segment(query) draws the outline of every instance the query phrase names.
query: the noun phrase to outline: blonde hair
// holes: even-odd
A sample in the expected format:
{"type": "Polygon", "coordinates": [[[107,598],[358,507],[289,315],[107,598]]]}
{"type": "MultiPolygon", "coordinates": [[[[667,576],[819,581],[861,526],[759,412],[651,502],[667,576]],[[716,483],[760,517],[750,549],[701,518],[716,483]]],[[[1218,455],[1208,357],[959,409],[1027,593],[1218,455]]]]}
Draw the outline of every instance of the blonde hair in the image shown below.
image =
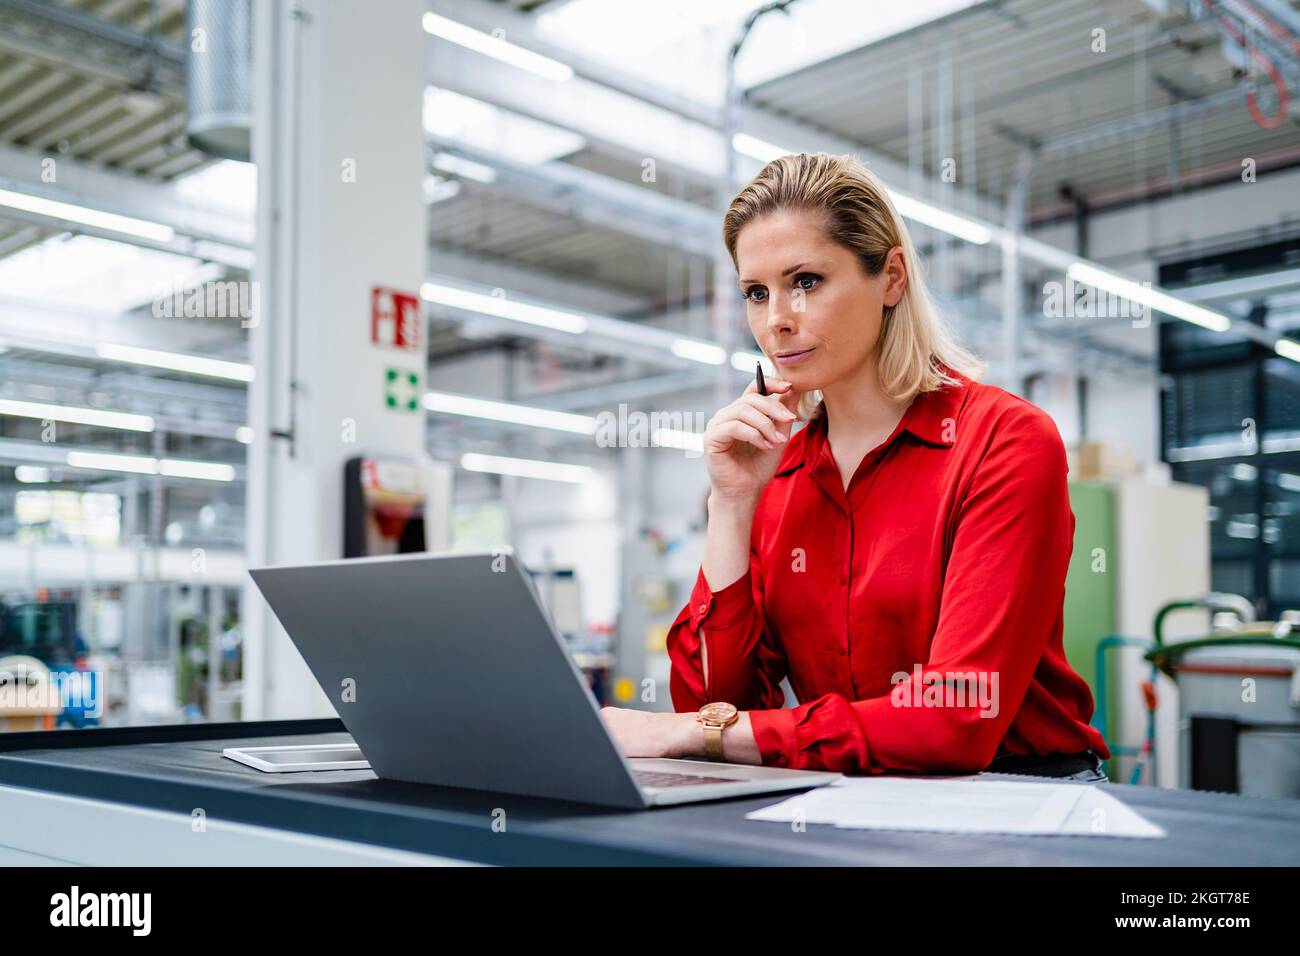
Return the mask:
{"type": "MultiPolygon", "coordinates": [[[[877,358],[878,381],[886,395],[897,400],[910,400],[918,394],[954,384],[958,381],[941,366],[973,379],[985,369],[984,363],[959,344],[929,295],[912,239],[880,179],[853,156],[822,153],[790,154],[769,162],[733,199],[723,219],[723,239],[732,261],[736,265],[736,243],[742,228],[753,221],[776,211],[799,210],[823,214],[829,239],[855,253],[869,275],[876,276],[884,269],[890,249],[901,247],[908,280],[899,303],[884,309],[877,358]]],[[[821,394],[817,390],[804,395],[799,402],[799,416],[808,420],[820,410],[821,394]]]]}

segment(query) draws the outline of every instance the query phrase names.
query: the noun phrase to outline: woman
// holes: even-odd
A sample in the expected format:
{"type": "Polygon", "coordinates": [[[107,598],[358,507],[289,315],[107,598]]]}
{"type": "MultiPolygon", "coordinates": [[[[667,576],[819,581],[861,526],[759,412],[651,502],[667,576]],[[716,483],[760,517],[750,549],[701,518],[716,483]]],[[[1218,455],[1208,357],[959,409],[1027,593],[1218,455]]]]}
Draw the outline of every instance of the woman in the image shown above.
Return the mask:
{"type": "Polygon", "coordinates": [[[878,178],[851,157],[799,154],[772,161],[734,199],[724,218],[724,241],[737,269],[750,330],[778,371],[762,396],[754,384],[710,420],[703,439],[710,486],[704,559],[690,599],[667,635],[675,715],[608,708],[601,713],[627,756],[707,757],[740,763],[859,773],[967,773],[987,770],[1099,779],[1098,757],[1110,757],[1101,735],[1088,724],[1094,705],[1088,688],[1067,662],[1062,647],[1063,594],[1073,535],[1062,440],[1043,411],[1002,389],[974,382],[980,363],[951,340],[927,294],[911,239],[878,178]],[[783,709],[786,677],[799,704],[783,709]]]}

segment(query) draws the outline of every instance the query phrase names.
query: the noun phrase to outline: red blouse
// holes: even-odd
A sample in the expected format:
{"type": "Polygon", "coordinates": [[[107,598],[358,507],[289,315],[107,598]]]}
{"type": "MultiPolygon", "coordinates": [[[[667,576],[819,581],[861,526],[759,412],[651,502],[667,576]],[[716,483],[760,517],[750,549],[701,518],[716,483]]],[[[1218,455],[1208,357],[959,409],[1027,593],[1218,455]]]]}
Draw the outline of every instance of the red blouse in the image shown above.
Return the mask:
{"type": "Polygon", "coordinates": [[[1109,753],[1099,732],[1088,724],[1094,705],[1088,686],[1066,661],[1062,643],[1064,585],[1073,542],[1074,517],[1068,500],[1066,455],[1058,430],[1046,412],[1006,391],[959,376],[961,385],[918,395],[888,439],[864,457],[845,492],[820,415],[792,437],[773,478],[762,493],[753,525],[749,573],[715,593],[699,572],[690,600],[670,628],[671,694],[677,711],[693,711],[709,701],[728,701],[749,713],[764,764],[855,773],[905,772],[966,773],[982,770],[997,754],[1109,753]],[[783,710],[782,679],[788,677],[799,706],[783,710]],[[701,643],[707,644],[708,677],[701,668],[701,643]]]}

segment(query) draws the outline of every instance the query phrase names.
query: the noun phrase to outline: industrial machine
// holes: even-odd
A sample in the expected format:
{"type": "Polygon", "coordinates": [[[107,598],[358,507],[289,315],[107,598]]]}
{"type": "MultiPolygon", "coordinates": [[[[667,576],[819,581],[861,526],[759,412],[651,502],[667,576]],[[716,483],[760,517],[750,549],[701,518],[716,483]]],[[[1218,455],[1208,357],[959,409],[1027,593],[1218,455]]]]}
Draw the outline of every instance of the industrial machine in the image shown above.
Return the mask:
{"type": "Polygon", "coordinates": [[[1144,658],[1177,682],[1179,694],[1180,787],[1262,796],[1300,797],[1300,611],[1285,611],[1278,622],[1256,622],[1250,602],[1240,596],[1212,593],[1198,599],[1173,602],[1161,608],[1154,622],[1154,644],[1144,658]],[[1210,610],[1214,615],[1211,635],[1167,644],[1163,637],[1166,621],[1172,613],[1186,609],[1210,610]]]}

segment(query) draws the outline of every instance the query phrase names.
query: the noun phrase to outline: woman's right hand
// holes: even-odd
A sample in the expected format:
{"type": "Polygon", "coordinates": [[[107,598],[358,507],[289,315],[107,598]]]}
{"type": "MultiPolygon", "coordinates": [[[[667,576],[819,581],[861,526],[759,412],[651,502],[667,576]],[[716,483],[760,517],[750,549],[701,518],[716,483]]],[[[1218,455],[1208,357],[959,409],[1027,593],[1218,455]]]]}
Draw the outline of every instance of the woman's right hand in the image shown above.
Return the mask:
{"type": "Polygon", "coordinates": [[[799,395],[788,381],[772,379],[766,382],[769,396],[758,395],[756,384],[751,381],[742,396],[716,413],[706,427],[703,437],[704,451],[713,497],[730,502],[756,503],[762,490],[775,473],[797,417],[795,413],[799,395]]]}

